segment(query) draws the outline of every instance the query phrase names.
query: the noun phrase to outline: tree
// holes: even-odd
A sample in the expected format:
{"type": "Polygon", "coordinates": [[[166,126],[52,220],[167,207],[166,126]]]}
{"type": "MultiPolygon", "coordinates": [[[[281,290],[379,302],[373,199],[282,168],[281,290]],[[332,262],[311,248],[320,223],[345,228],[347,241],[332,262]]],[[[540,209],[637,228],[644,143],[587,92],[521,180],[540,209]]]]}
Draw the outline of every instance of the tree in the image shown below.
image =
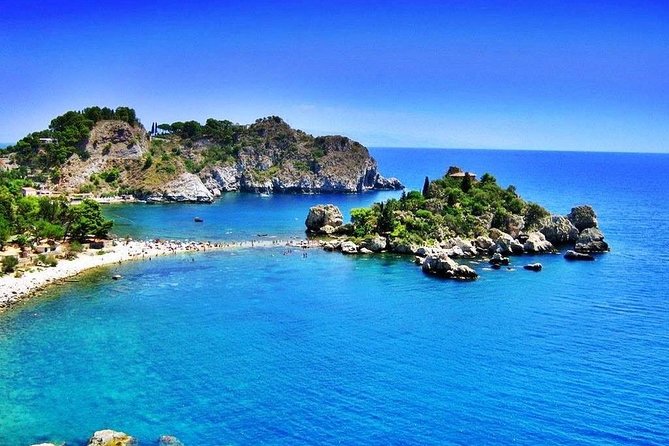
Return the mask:
{"type": "Polygon", "coordinates": [[[472,187],[472,177],[468,174],[470,173],[465,173],[465,175],[461,184],[461,187],[462,191],[466,193],[470,191],[472,187]]]}
{"type": "Polygon", "coordinates": [[[430,182],[428,176],[426,176],[424,182],[422,190],[422,193],[423,197],[427,199],[430,198],[430,182]]]}
{"type": "Polygon", "coordinates": [[[113,224],[113,222],[104,218],[99,203],[87,199],[78,205],[72,206],[68,209],[65,230],[65,236],[68,236],[74,240],[81,241],[85,241],[90,235],[101,238],[106,237],[113,224]]]}
{"type": "Polygon", "coordinates": [[[4,249],[4,246],[6,242],[9,238],[11,234],[11,230],[10,223],[6,220],[4,218],[0,217],[0,249],[4,249]]]}

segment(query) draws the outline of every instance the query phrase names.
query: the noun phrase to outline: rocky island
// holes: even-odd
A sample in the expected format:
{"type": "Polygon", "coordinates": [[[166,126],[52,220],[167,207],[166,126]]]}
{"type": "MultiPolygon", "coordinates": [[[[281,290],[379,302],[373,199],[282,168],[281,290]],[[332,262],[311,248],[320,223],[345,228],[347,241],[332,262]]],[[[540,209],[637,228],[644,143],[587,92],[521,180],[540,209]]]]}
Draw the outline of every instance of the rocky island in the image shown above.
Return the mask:
{"type": "MultiPolygon", "coordinates": [[[[517,193],[514,186],[501,188],[492,174],[484,174],[479,181],[475,175],[452,166],[442,178],[432,182],[426,177],[422,192],[414,191],[404,193],[400,199],[393,199],[365,208],[352,209],[350,223],[345,223],[341,212],[335,205],[319,205],[311,208],[305,222],[308,234],[321,240],[322,249],[350,254],[368,254],[386,252],[412,255],[425,273],[446,278],[468,280],[475,279],[479,276],[471,266],[458,264],[454,259],[475,259],[488,261],[492,268],[498,269],[511,263],[509,257],[530,254],[557,253],[559,248],[568,248],[564,256],[568,260],[594,260],[593,253],[607,252],[609,248],[599,227],[595,211],[588,205],[575,206],[567,216],[552,215],[540,205],[523,200],[517,193]]],[[[539,271],[543,268],[538,262],[523,266],[526,270],[539,271]]]]}
{"type": "Polygon", "coordinates": [[[148,132],[137,118],[133,109],[127,107],[111,108],[90,107],[80,111],[70,111],[52,120],[48,129],[32,133],[6,149],[8,164],[24,170],[39,185],[38,189],[51,194],[84,194],[97,196],[130,196],[150,202],[172,201],[183,202],[210,202],[223,192],[236,191],[263,193],[355,193],[370,190],[396,190],[404,187],[396,178],[384,178],[379,172],[377,164],[363,145],[343,136],[314,136],[292,128],[280,118],[275,116],[259,119],[249,125],[235,124],[226,120],[208,119],[204,125],[194,121],[154,124],[148,132]]]}

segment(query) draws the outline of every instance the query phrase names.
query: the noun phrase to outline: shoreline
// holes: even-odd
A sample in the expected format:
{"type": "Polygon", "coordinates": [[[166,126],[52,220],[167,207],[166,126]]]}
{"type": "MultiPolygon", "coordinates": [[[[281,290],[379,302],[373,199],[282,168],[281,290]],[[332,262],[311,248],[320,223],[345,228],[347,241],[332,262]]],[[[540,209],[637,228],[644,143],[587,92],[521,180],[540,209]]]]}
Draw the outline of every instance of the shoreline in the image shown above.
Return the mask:
{"type": "Polygon", "coordinates": [[[78,257],[72,260],[60,259],[57,265],[53,267],[33,267],[19,278],[11,274],[0,275],[0,315],[10,309],[15,305],[29,299],[37,293],[52,285],[56,285],[83,272],[96,268],[138,260],[149,260],[156,257],[189,253],[194,254],[216,251],[278,247],[307,248],[319,247],[318,243],[304,239],[297,240],[256,240],[229,242],[172,241],[130,241],[116,240],[116,245],[100,254],[96,251],[90,250],[80,253],[78,257]]]}

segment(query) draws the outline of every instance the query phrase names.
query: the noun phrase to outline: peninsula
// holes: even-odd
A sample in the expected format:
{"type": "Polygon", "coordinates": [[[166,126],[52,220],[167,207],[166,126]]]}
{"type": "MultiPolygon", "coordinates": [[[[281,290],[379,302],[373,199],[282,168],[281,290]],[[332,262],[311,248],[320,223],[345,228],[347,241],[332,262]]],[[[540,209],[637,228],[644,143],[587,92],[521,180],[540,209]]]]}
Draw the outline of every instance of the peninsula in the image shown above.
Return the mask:
{"type": "Polygon", "coordinates": [[[109,108],[97,106],[78,111],[69,111],[53,119],[47,129],[32,133],[5,149],[0,169],[18,169],[35,182],[34,193],[89,197],[123,196],[150,202],[174,201],[185,202],[210,202],[223,192],[234,191],[261,193],[355,193],[370,190],[396,190],[404,188],[396,178],[384,178],[379,172],[377,164],[363,145],[343,136],[314,136],[292,128],[280,118],[275,116],[259,119],[248,125],[236,124],[226,120],[207,119],[205,124],[194,121],[153,124],[148,132],[130,107],[109,108]]]}

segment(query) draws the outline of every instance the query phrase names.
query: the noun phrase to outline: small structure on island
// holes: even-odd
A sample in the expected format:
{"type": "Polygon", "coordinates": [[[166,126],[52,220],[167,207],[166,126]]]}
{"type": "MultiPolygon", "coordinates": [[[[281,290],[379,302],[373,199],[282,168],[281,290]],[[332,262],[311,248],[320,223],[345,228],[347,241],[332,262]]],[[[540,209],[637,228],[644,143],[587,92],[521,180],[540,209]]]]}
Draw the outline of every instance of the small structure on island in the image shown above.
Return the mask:
{"type": "Polygon", "coordinates": [[[450,166],[446,174],[446,176],[453,178],[464,178],[468,175],[472,180],[476,180],[476,174],[472,172],[467,172],[456,166],[450,166]]]}
{"type": "Polygon", "coordinates": [[[26,197],[31,196],[37,196],[38,192],[37,189],[36,189],[32,187],[22,187],[21,190],[22,196],[26,197]]]}

